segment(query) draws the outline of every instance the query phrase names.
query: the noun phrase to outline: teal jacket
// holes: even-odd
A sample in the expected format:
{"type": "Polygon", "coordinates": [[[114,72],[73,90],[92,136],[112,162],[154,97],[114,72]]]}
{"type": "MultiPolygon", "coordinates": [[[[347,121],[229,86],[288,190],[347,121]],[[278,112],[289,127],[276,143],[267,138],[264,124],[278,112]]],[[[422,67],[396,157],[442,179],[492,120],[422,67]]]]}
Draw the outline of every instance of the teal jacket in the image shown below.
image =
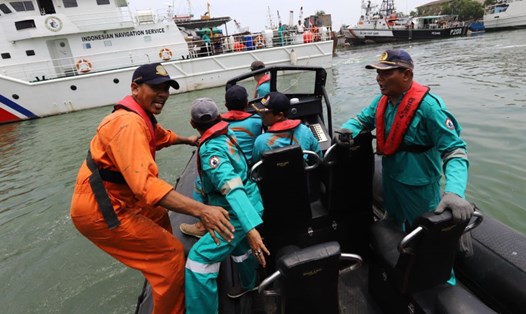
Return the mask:
{"type": "Polygon", "coordinates": [[[247,158],[248,162],[252,160],[253,149],[255,140],[262,132],[262,118],[257,114],[250,114],[243,111],[232,110],[221,115],[223,120],[229,123],[229,127],[234,133],[243,152],[247,158]]]}
{"type": "Polygon", "coordinates": [[[276,123],[270,127],[267,132],[262,134],[256,138],[252,159],[253,163],[255,163],[261,159],[261,156],[264,151],[287,146],[293,144],[298,144],[304,150],[309,150],[315,152],[318,156],[322,157],[322,153],[318,141],[315,137],[310,129],[304,125],[298,120],[286,120],[276,123]]]}
{"type": "MultiPolygon", "coordinates": [[[[444,191],[454,193],[463,198],[467,184],[469,162],[467,156],[466,144],[460,137],[461,127],[453,116],[447,109],[442,99],[435,95],[428,93],[422,101],[403,139],[403,144],[409,146],[417,145],[422,146],[429,146],[433,147],[425,152],[418,153],[400,150],[389,156],[382,156],[383,175],[406,185],[419,186],[426,185],[440,180],[443,167],[446,180],[444,191]]],[[[359,134],[362,130],[371,131],[376,128],[376,111],[381,95],[379,95],[360,114],[344,123],[341,127],[351,130],[354,135],[359,134]]],[[[389,101],[385,114],[385,137],[389,134],[395,115],[398,104],[394,104],[389,101]]],[[[402,95],[399,104],[404,95],[402,95]]]]}
{"type": "MultiPolygon", "coordinates": [[[[240,223],[245,233],[262,223],[263,206],[261,197],[256,183],[248,179],[248,167],[246,161],[238,147],[232,143],[231,138],[235,139],[234,133],[229,129],[227,135],[223,134],[207,138],[204,141],[199,147],[198,151],[199,157],[198,161],[201,167],[201,171],[200,175],[202,192],[206,195],[208,204],[223,207],[229,212],[231,220],[238,220],[240,223]]],[[[227,125],[224,121],[217,124],[223,124],[226,129],[227,125]]]]}

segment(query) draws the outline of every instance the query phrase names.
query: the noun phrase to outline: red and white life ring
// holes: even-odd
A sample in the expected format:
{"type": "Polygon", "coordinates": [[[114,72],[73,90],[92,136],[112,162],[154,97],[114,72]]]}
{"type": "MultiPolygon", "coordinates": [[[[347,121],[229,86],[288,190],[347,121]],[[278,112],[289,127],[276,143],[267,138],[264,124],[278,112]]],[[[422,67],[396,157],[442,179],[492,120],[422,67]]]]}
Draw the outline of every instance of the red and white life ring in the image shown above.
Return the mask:
{"type": "Polygon", "coordinates": [[[76,63],[76,70],[82,73],[87,73],[91,71],[93,67],[92,68],[92,64],[88,59],[83,58],[79,59],[78,59],[76,63]]]}
{"type": "Polygon", "coordinates": [[[172,55],[172,51],[168,48],[162,48],[159,53],[159,56],[162,60],[167,61],[171,59],[173,54],[172,55]]]}
{"type": "Polygon", "coordinates": [[[259,35],[258,34],[254,40],[254,46],[258,49],[264,48],[266,44],[265,41],[264,37],[260,34],[259,35]]]}

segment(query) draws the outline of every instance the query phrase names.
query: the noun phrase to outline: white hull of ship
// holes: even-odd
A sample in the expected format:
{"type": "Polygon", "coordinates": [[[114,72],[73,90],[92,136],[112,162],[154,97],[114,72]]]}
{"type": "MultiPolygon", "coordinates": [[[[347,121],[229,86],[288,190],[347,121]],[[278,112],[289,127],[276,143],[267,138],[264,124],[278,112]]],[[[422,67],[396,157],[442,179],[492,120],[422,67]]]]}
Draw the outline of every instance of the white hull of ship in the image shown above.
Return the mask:
{"type": "Polygon", "coordinates": [[[490,14],[485,14],[483,19],[484,23],[485,30],[487,31],[503,29],[522,28],[526,28],[526,0],[516,1],[510,2],[508,7],[505,12],[501,12],[490,14]]]}
{"type": "MultiPolygon", "coordinates": [[[[118,101],[130,92],[130,82],[132,74],[136,67],[125,68],[42,81],[29,82],[0,75],[0,84],[2,88],[2,97],[0,97],[0,108],[16,116],[21,120],[36,118],[71,112],[113,104],[118,101]]],[[[332,67],[333,41],[324,41],[314,43],[294,45],[242,52],[231,53],[185,60],[163,62],[171,76],[179,82],[181,89],[171,92],[178,93],[192,91],[220,86],[223,86],[228,79],[246,72],[252,61],[261,60],[268,65],[289,65],[293,63],[300,65],[321,66],[327,68],[332,67]]]]}

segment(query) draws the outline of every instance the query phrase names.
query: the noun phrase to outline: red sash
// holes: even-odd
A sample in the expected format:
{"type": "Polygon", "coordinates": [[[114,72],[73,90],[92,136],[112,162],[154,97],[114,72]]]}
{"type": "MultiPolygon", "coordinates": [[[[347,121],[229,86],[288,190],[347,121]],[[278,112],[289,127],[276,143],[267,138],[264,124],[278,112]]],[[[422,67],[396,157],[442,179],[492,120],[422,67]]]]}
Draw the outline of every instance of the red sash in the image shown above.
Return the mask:
{"type": "Polygon", "coordinates": [[[222,120],[227,121],[239,121],[244,120],[252,116],[253,115],[249,113],[244,111],[235,110],[231,110],[221,115],[222,120]]]}
{"type": "Polygon", "coordinates": [[[376,115],[376,126],[377,154],[386,156],[394,154],[397,150],[402,142],[405,134],[419,106],[423,99],[429,91],[429,87],[422,86],[415,82],[413,82],[411,88],[407,91],[399,105],[398,105],[395,117],[387,139],[385,139],[385,123],[384,119],[385,113],[388,103],[388,96],[382,96],[378,104],[376,115]]]}
{"type": "Polygon", "coordinates": [[[150,132],[150,139],[149,143],[151,154],[155,160],[156,144],[156,137],[154,123],[156,123],[155,119],[151,113],[147,113],[131,96],[127,96],[119,102],[114,106],[114,110],[123,108],[127,110],[131,111],[139,115],[143,119],[147,126],[150,132]]]}
{"type": "MultiPolygon", "coordinates": [[[[267,74],[265,74],[265,75],[261,77],[259,81],[257,83],[256,88],[254,93],[254,97],[257,97],[257,88],[264,83],[268,82],[269,80],[270,82],[270,76],[267,74]]],[[[263,96],[265,96],[264,94],[263,96]]]]}
{"type": "Polygon", "coordinates": [[[286,120],[274,123],[270,128],[269,126],[268,132],[274,133],[292,130],[299,126],[301,122],[300,120],[292,119],[288,119],[286,120]]]}
{"type": "Polygon", "coordinates": [[[228,130],[228,123],[224,121],[220,121],[211,127],[203,133],[200,139],[199,144],[197,148],[197,165],[199,176],[201,176],[202,170],[202,169],[199,152],[202,144],[208,140],[212,138],[214,138],[220,135],[227,134],[228,130]]]}

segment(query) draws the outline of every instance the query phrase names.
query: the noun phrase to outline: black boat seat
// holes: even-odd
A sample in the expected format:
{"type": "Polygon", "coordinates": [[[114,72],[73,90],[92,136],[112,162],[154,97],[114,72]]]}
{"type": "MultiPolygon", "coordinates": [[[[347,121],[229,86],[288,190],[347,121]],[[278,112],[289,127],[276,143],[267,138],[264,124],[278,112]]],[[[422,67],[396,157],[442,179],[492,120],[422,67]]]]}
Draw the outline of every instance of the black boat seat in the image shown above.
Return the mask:
{"type": "Polygon", "coordinates": [[[313,228],[313,218],[320,219],[325,216],[323,208],[319,206],[319,199],[313,202],[310,194],[320,192],[311,190],[316,187],[309,184],[308,177],[321,165],[321,160],[315,152],[303,151],[299,145],[292,145],[263,152],[261,161],[257,162],[251,169],[250,178],[258,183],[264,207],[262,234],[271,251],[275,252],[286,245],[297,245],[302,246],[299,239],[301,234],[305,234],[313,228]],[[309,165],[306,161],[304,155],[308,155],[309,165]]]}
{"type": "Polygon", "coordinates": [[[390,280],[394,280],[393,284],[403,293],[410,293],[430,288],[445,282],[450,278],[459,239],[469,222],[456,223],[452,222],[452,215],[450,211],[446,211],[439,215],[432,213],[426,213],[416,219],[408,234],[404,233],[389,220],[383,220],[373,223],[371,245],[374,253],[387,267],[387,271],[391,273],[390,280]]]}
{"type": "Polygon", "coordinates": [[[275,282],[279,288],[272,293],[280,295],[282,313],[339,313],[338,280],[340,264],[340,259],[352,260],[357,263],[351,268],[355,269],[360,266],[362,262],[360,256],[349,254],[341,254],[338,242],[332,241],[319,244],[289,252],[280,258],[277,264],[278,271],[263,281],[259,287],[259,292],[265,294],[267,288],[275,282]]]}
{"type": "Polygon", "coordinates": [[[411,302],[415,307],[415,313],[423,312],[423,313],[446,314],[493,314],[497,313],[486,305],[473,294],[462,287],[458,286],[452,286],[448,284],[443,284],[433,288],[419,292],[412,295],[411,302]]]}
{"type": "Polygon", "coordinates": [[[373,222],[372,205],[372,186],[374,167],[374,158],[372,144],[372,136],[370,132],[360,134],[354,138],[354,143],[349,147],[340,147],[336,145],[331,146],[326,152],[323,161],[324,181],[326,188],[324,201],[330,216],[335,222],[338,227],[338,240],[343,250],[355,252],[367,259],[369,248],[369,233],[370,227],[373,222]]]}

